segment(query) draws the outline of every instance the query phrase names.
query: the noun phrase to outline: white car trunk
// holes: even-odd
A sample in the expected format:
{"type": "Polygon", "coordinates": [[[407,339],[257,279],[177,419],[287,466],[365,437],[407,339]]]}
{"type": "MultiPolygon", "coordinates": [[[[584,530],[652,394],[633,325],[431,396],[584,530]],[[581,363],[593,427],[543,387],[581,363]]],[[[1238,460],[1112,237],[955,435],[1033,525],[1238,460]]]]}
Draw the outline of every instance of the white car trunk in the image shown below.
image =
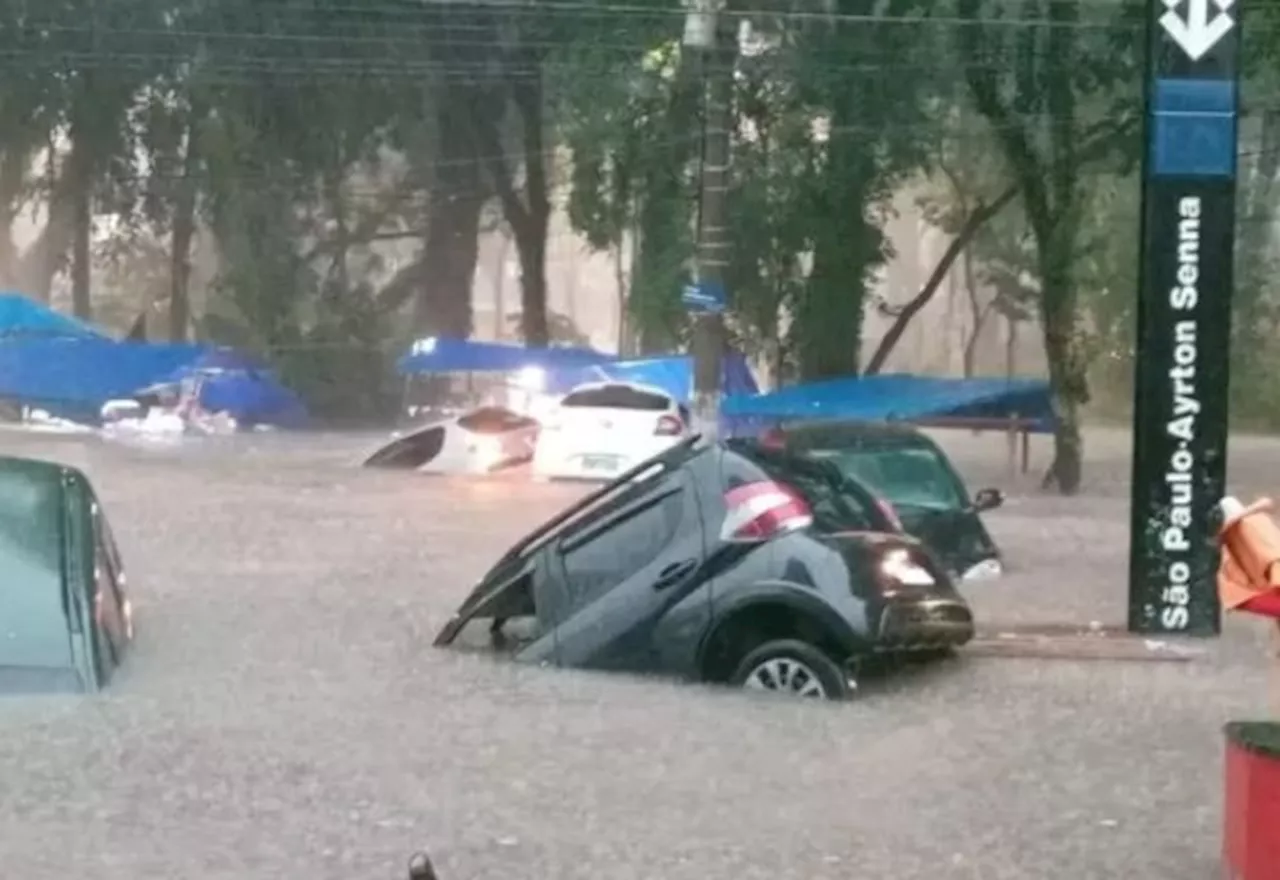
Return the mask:
{"type": "Polygon", "coordinates": [[[640,386],[618,385],[594,385],[578,389],[567,396],[552,416],[540,440],[534,468],[535,474],[554,477],[608,478],[661,451],[679,440],[686,430],[678,405],[661,391],[640,386]]]}

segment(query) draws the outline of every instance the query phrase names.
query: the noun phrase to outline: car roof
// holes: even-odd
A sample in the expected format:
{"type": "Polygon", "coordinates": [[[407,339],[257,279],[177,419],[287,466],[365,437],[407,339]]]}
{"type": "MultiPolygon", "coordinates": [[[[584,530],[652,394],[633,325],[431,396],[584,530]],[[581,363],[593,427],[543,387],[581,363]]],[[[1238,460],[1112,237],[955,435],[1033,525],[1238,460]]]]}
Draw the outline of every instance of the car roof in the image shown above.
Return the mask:
{"type": "Polygon", "coordinates": [[[892,448],[921,447],[934,448],[935,444],[928,436],[909,423],[889,421],[834,420],[830,421],[806,421],[786,423],[780,428],[789,441],[799,441],[798,446],[811,448],[829,444],[857,446],[865,448],[892,448]]]}
{"type": "Polygon", "coordinates": [[[723,448],[718,444],[706,443],[701,435],[693,434],[668,448],[658,455],[634,466],[576,501],[515,543],[494,567],[496,569],[519,558],[532,554],[566,530],[574,527],[586,519],[629,485],[644,482],[654,476],[680,469],[692,459],[712,448],[723,448]]]}
{"type": "Polygon", "coordinates": [[[775,464],[821,478],[832,479],[850,486],[867,501],[874,501],[878,496],[872,488],[857,476],[847,473],[826,459],[806,456],[802,450],[778,449],[767,446],[755,438],[732,438],[721,443],[728,452],[736,453],[761,464],[775,464]]]}
{"type": "Polygon", "coordinates": [[[0,455],[0,469],[10,472],[23,472],[48,479],[66,477],[84,477],[78,469],[57,462],[20,456],[0,455]]]}

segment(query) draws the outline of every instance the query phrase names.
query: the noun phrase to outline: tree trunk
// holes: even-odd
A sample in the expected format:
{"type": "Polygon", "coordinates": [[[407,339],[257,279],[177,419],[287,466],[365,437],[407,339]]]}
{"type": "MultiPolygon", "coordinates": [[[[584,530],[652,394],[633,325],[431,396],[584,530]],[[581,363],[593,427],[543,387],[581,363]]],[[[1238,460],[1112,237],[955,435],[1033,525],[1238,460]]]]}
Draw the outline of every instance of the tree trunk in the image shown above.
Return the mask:
{"type": "Polygon", "coordinates": [[[418,280],[412,315],[412,328],[416,337],[437,335],[461,338],[469,338],[472,328],[472,288],[479,250],[478,243],[481,215],[485,199],[479,152],[471,133],[470,115],[481,97],[476,89],[468,84],[451,82],[444,86],[437,115],[439,143],[438,166],[441,170],[432,181],[428,203],[428,228],[417,270],[418,280]]]}
{"type": "Polygon", "coordinates": [[[21,202],[20,196],[28,163],[31,157],[25,153],[14,149],[0,149],[0,288],[8,289],[20,287],[18,268],[19,253],[13,238],[13,227],[21,202]]]}
{"type": "Polygon", "coordinates": [[[1259,337],[1265,333],[1260,319],[1271,283],[1268,271],[1273,248],[1275,207],[1274,190],[1280,167],[1280,112],[1268,109],[1260,113],[1260,142],[1252,172],[1246,179],[1243,187],[1244,203],[1238,213],[1240,224],[1237,265],[1237,282],[1233,306],[1235,317],[1233,322],[1234,350],[1247,358],[1259,349],[1259,337]]]}
{"type": "MultiPolygon", "coordinates": [[[[826,179],[821,206],[823,221],[815,246],[812,271],[794,323],[800,342],[798,363],[801,382],[858,374],[869,269],[881,261],[883,234],[866,216],[866,206],[876,174],[875,159],[857,139],[840,136],[829,139],[826,179]]],[[[860,94],[851,89],[834,105],[830,127],[839,132],[858,127],[860,94]]],[[[908,324],[904,322],[889,331],[896,338],[873,357],[868,372],[877,371],[908,324]]]]}
{"type": "Polygon", "coordinates": [[[521,267],[521,293],[522,307],[521,320],[522,336],[527,346],[544,347],[550,344],[550,336],[547,312],[547,292],[545,268],[546,255],[545,219],[540,232],[529,231],[517,237],[518,256],[521,267]]]}
{"type": "Polygon", "coordinates": [[[91,279],[92,202],[88,187],[78,189],[74,196],[74,223],[72,265],[72,298],[73,314],[84,321],[92,319],[91,279]]]}
{"type": "Polygon", "coordinates": [[[983,326],[984,313],[979,303],[979,292],[977,288],[974,263],[971,250],[966,248],[962,257],[962,270],[967,299],[970,309],[972,322],[969,336],[964,345],[963,354],[963,374],[965,378],[971,378],[975,375],[977,350],[983,326]]]}
{"type": "Polygon", "coordinates": [[[1087,364],[1081,337],[1077,327],[1077,294],[1072,273],[1071,256],[1074,250],[1074,230],[1065,227],[1062,220],[1041,246],[1042,312],[1045,351],[1049,368],[1054,407],[1058,422],[1055,432],[1055,449],[1053,462],[1045,478],[1045,486],[1056,485],[1062,494],[1071,495],[1078,491],[1082,477],[1083,441],[1081,426],[1081,408],[1088,401],[1087,364]]]}
{"type": "Polygon", "coordinates": [[[508,335],[506,301],[507,261],[511,244],[511,238],[507,235],[500,232],[500,243],[497,259],[497,264],[493,282],[493,329],[495,341],[502,341],[508,335]]]}
{"type": "Polygon", "coordinates": [[[512,98],[520,118],[523,140],[526,202],[518,226],[514,226],[522,273],[521,281],[522,323],[523,336],[527,345],[543,347],[550,343],[546,265],[547,237],[551,209],[547,182],[543,124],[543,94],[541,76],[526,75],[512,85],[512,98]]]}
{"type": "Polygon", "coordinates": [[[1019,322],[1012,317],[1006,316],[1007,331],[1005,357],[1005,370],[1006,378],[1011,380],[1015,377],[1017,369],[1016,365],[1019,336],[1019,322]]]}
{"type": "Polygon", "coordinates": [[[187,342],[191,315],[189,289],[191,270],[191,247],[195,232],[196,170],[200,162],[198,136],[199,115],[193,109],[187,128],[183,169],[175,202],[170,251],[169,339],[176,343],[187,342]]]}
{"type": "Polygon", "coordinates": [[[91,292],[92,198],[93,175],[90,148],[83,135],[73,127],[71,133],[72,145],[66,172],[69,176],[69,196],[72,215],[72,255],[71,270],[73,315],[83,320],[90,320],[92,316],[91,292]]]}
{"type": "Polygon", "coordinates": [[[21,289],[39,301],[46,303],[50,302],[53,280],[65,265],[66,252],[72,241],[74,226],[73,196],[74,176],[67,172],[57,174],[57,149],[51,134],[47,150],[47,171],[45,176],[47,191],[47,220],[37,239],[24,251],[19,272],[21,289]]]}
{"type": "Polygon", "coordinates": [[[624,234],[611,250],[616,289],[617,316],[616,335],[616,350],[619,355],[626,355],[628,350],[627,337],[628,332],[627,309],[627,282],[624,259],[624,234]]]}
{"type": "Polygon", "coordinates": [[[503,213],[515,242],[521,268],[521,326],[523,341],[530,346],[547,346],[550,340],[547,306],[546,256],[548,227],[551,210],[545,164],[542,85],[537,66],[539,60],[533,52],[525,52],[519,76],[508,83],[509,92],[519,118],[525,179],[523,199],[517,190],[512,172],[503,154],[499,128],[503,119],[500,112],[472,116],[472,122],[477,148],[483,156],[492,186],[502,205],[503,213]]]}

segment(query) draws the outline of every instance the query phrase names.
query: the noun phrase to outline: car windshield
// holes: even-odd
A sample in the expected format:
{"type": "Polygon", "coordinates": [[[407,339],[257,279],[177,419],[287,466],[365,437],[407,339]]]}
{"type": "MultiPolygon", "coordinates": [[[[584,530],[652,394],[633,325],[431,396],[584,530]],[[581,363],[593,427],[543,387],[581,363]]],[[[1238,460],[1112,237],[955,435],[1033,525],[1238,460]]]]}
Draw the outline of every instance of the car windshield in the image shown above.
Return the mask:
{"type": "Polygon", "coordinates": [[[738,461],[726,469],[726,488],[732,488],[732,483],[763,479],[770,479],[785,483],[799,492],[808,503],[813,513],[815,528],[824,533],[873,530],[875,522],[861,499],[842,478],[839,471],[820,462],[810,461],[766,450],[753,444],[731,442],[729,446],[738,461]],[[753,474],[751,465],[759,471],[753,474]]]}
{"type": "Polygon", "coordinates": [[[897,507],[937,510],[954,510],[967,506],[963,490],[948,465],[935,450],[920,446],[880,449],[815,450],[810,453],[813,457],[831,461],[844,473],[863,482],[897,507]]]}
{"type": "Polygon", "coordinates": [[[535,422],[531,419],[509,410],[499,407],[483,407],[458,418],[458,425],[464,429],[483,434],[493,434],[513,431],[532,426],[535,422]]]}
{"type": "Polygon", "coordinates": [[[601,408],[637,410],[659,412],[670,409],[672,405],[670,398],[664,395],[624,385],[613,385],[584,389],[570,393],[560,404],[564,407],[601,408]]]}

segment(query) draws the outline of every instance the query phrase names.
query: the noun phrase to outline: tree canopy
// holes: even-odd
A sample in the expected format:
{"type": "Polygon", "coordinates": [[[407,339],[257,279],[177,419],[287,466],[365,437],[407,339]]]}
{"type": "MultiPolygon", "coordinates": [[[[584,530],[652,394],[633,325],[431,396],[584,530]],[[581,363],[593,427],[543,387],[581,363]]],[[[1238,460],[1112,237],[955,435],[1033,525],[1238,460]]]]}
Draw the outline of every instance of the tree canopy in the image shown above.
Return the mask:
{"type": "MultiPolygon", "coordinates": [[[[499,231],[511,241],[519,290],[512,335],[536,344],[583,337],[570,318],[549,312],[549,255],[557,235],[576,234],[585,248],[613,256],[620,289],[589,294],[625,298],[619,346],[655,352],[684,346],[689,326],[678,296],[692,269],[703,146],[705,88],[681,41],[687,10],[671,0],[647,3],[378,0],[358,5],[332,0],[51,0],[0,9],[0,284],[44,299],[65,289],[76,313],[127,324],[158,311],[167,336],[227,341],[266,353],[323,411],[374,408],[389,354],[416,335],[472,333],[474,282],[485,236],[499,231]],[[18,241],[25,221],[37,232],[18,241]]],[[[737,36],[733,71],[728,328],[733,342],[764,362],[778,381],[883,370],[909,327],[956,278],[963,289],[964,372],[975,372],[984,332],[1039,334],[1063,422],[1053,476],[1066,492],[1079,482],[1081,410],[1125,399],[1133,348],[1143,16],[1140,0],[828,0],[824,3],[730,0],[723,11],[737,36]],[[886,293],[885,273],[899,256],[890,233],[904,197],[945,243],[914,291],[886,293]],[[889,321],[885,335],[868,336],[870,315],[889,321]]],[[[1239,395],[1271,396],[1280,301],[1268,283],[1274,258],[1276,178],[1280,171],[1279,14],[1249,19],[1237,320],[1239,395]]]]}

